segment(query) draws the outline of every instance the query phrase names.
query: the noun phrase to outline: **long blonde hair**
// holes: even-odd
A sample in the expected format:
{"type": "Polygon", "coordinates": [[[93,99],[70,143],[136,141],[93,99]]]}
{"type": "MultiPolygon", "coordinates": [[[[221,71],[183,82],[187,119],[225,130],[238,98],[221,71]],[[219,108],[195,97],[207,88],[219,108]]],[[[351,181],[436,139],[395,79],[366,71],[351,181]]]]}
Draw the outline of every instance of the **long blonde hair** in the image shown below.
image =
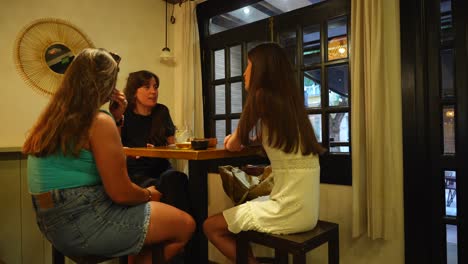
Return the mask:
{"type": "Polygon", "coordinates": [[[55,93],[31,130],[23,146],[23,153],[38,156],[47,156],[60,150],[66,155],[70,153],[77,156],[82,148],[89,142],[89,132],[91,125],[101,106],[108,101],[116,83],[118,69],[118,65],[107,51],[103,49],[85,49],[77,55],[65,73],[64,78],[56,93],[55,93]]]}

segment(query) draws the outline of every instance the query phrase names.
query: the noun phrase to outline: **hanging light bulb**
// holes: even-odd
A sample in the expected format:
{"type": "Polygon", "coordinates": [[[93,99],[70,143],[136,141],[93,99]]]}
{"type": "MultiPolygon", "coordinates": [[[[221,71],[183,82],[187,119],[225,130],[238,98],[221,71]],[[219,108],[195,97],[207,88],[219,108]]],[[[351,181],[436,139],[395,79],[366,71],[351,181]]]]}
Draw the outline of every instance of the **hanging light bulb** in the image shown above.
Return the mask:
{"type": "Polygon", "coordinates": [[[171,51],[168,47],[167,42],[167,10],[168,0],[165,0],[166,4],[165,2],[165,46],[162,50],[162,52],[160,55],[160,60],[164,62],[172,61],[174,58],[174,57],[171,51]]]}

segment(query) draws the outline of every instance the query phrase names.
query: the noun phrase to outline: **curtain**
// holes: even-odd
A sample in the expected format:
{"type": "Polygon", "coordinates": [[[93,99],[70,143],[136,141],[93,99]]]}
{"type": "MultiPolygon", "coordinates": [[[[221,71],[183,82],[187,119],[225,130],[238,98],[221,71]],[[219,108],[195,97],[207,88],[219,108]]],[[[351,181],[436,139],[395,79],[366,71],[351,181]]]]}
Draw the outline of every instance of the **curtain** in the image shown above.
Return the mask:
{"type": "Polygon", "coordinates": [[[186,1],[182,5],[174,4],[174,15],[176,19],[174,26],[174,54],[175,58],[174,81],[174,93],[176,97],[174,107],[175,125],[186,125],[191,129],[195,137],[204,137],[203,108],[201,72],[200,46],[196,10],[196,1],[186,1]]]}
{"type": "Polygon", "coordinates": [[[350,52],[352,90],[351,95],[351,131],[352,137],[353,211],[352,232],[354,238],[365,234],[372,239],[401,239],[403,235],[403,170],[401,98],[399,0],[351,0],[351,54],[350,52]]]}
{"type": "MultiPolygon", "coordinates": [[[[174,121],[177,126],[185,126],[192,131],[194,137],[204,138],[203,108],[200,47],[196,10],[197,1],[185,1],[182,5],[174,4],[173,8],[176,21],[174,25],[174,55],[175,59],[174,68],[174,121]]],[[[188,161],[177,160],[173,162],[177,170],[188,173],[188,161]]]]}

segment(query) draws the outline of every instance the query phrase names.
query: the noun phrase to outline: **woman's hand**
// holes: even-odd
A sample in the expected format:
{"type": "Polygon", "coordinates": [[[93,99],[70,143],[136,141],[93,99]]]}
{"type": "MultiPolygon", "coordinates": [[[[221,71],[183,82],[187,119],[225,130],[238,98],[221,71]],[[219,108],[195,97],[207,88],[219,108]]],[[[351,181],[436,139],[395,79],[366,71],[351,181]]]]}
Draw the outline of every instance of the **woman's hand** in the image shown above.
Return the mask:
{"type": "Polygon", "coordinates": [[[125,111],[127,107],[128,103],[124,94],[124,93],[116,89],[115,88],[111,96],[111,101],[109,105],[109,110],[113,116],[116,121],[117,122],[121,120],[125,111]]]}
{"type": "Polygon", "coordinates": [[[157,190],[154,186],[149,186],[151,187],[145,188],[151,192],[151,201],[155,201],[159,202],[162,196],[162,193],[157,190]]]}

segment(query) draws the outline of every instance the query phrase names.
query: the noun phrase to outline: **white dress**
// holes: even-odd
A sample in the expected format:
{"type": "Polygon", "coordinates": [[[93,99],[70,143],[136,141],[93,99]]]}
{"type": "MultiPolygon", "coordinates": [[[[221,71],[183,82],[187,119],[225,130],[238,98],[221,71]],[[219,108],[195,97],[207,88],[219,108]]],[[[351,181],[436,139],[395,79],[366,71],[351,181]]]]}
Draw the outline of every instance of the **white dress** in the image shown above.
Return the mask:
{"type": "Polygon", "coordinates": [[[274,179],[274,186],[270,196],[264,196],[223,211],[224,217],[228,225],[228,229],[235,234],[241,231],[253,230],[267,233],[282,234],[296,233],[310,230],[314,228],[318,220],[319,206],[320,169],[318,155],[313,155],[303,156],[300,152],[295,154],[293,153],[288,154],[280,150],[272,148],[267,145],[266,133],[263,133],[263,146],[271,163],[272,171],[274,179]]]}

